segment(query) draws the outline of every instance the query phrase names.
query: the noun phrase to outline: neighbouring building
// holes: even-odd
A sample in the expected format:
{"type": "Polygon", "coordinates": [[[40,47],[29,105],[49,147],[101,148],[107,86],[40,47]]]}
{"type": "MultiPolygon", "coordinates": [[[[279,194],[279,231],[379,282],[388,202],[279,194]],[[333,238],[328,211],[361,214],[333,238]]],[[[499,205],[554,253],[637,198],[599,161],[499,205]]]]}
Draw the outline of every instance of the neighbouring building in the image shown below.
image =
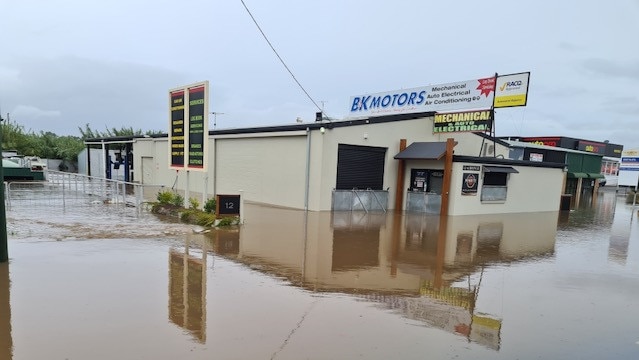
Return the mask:
{"type": "MultiPolygon", "coordinates": [[[[601,156],[600,170],[597,171],[602,175],[598,179],[605,179],[604,186],[617,186],[618,182],[619,168],[623,150],[623,145],[617,144],[613,144],[607,141],[602,142],[562,136],[545,136],[543,137],[500,137],[504,139],[514,140],[522,142],[580,151],[601,156]]],[[[573,172],[583,173],[583,171],[575,171],[573,172]]]]}

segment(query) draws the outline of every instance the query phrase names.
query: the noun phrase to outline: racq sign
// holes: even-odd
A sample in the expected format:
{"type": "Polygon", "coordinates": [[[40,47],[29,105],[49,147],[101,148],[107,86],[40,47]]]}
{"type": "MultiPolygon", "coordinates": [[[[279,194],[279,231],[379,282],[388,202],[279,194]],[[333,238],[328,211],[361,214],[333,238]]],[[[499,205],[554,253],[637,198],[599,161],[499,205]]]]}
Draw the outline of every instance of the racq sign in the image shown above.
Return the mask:
{"type": "Polygon", "coordinates": [[[351,97],[349,117],[362,117],[379,116],[408,113],[428,112],[473,109],[483,109],[492,107],[495,90],[495,77],[486,78],[438,85],[364,95],[351,97]]]}

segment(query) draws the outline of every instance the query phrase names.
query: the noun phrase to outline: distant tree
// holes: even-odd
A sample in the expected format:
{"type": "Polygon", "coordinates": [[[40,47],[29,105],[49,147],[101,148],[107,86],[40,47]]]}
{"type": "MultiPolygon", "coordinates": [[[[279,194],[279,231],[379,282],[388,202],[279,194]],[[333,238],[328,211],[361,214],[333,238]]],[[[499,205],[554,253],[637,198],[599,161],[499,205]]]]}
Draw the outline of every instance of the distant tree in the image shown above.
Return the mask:
{"type": "Polygon", "coordinates": [[[2,123],[0,130],[0,135],[2,138],[2,146],[4,150],[18,150],[19,147],[27,141],[27,136],[22,126],[12,122],[7,118],[2,123]]]}
{"type": "Polygon", "coordinates": [[[122,127],[121,129],[113,128],[105,128],[105,131],[101,132],[100,131],[91,129],[90,124],[85,124],[84,128],[80,127],[78,128],[81,134],[83,140],[100,138],[127,136],[150,135],[160,134],[163,133],[162,131],[152,130],[144,132],[143,130],[139,129],[135,130],[131,127],[122,127]]]}
{"type": "MultiPolygon", "coordinates": [[[[15,150],[21,155],[30,155],[53,159],[60,159],[72,161],[76,161],[79,154],[85,147],[84,141],[89,139],[120,136],[151,135],[162,133],[158,131],[148,131],[144,134],[141,129],[135,130],[131,127],[124,127],[120,129],[112,128],[110,129],[106,128],[104,132],[93,130],[87,123],[84,128],[79,128],[81,136],[59,136],[52,132],[46,132],[42,131],[38,133],[31,131],[25,131],[23,126],[15,122],[10,121],[8,116],[0,125],[0,135],[2,138],[2,146],[4,150],[15,150]]],[[[112,146],[113,149],[121,148],[122,151],[124,147],[112,146]]]]}
{"type": "Polygon", "coordinates": [[[64,160],[76,161],[79,153],[85,148],[83,141],[79,137],[71,136],[63,136],[57,138],[56,145],[56,149],[57,157],[64,160]]]}

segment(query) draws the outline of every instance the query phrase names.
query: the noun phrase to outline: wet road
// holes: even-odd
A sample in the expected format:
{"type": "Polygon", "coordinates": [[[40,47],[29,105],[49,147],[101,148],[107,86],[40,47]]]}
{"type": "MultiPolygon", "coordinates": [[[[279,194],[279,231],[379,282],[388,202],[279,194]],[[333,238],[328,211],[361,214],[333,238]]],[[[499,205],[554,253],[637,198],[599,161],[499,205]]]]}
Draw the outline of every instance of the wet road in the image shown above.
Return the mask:
{"type": "Polygon", "coordinates": [[[73,209],[11,207],[8,217],[10,263],[0,265],[0,359],[425,359],[639,359],[639,217],[613,193],[601,193],[593,207],[581,208],[567,214],[549,213],[447,218],[412,215],[345,213],[307,213],[252,205],[245,208],[246,223],[241,228],[195,235],[191,227],[144,213],[139,215],[105,204],[73,209]]]}

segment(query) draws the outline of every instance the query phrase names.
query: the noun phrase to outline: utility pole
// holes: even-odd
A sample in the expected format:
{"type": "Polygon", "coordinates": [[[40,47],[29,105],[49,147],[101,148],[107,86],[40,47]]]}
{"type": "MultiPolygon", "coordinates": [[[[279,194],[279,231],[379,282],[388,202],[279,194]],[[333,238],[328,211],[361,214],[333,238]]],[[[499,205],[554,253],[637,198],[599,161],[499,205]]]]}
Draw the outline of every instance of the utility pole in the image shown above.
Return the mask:
{"type": "MultiPolygon", "coordinates": [[[[0,263],[7,262],[8,260],[8,245],[6,223],[5,198],[4,174],[2,161],[0,161],[0,263]]],[[[2,132],[4,125],[2,124],[3,120],[0,112],[0,156],[2,153],[2,132]]],[[[2,155],[2,159],[4,158],[2,155]]]]}

